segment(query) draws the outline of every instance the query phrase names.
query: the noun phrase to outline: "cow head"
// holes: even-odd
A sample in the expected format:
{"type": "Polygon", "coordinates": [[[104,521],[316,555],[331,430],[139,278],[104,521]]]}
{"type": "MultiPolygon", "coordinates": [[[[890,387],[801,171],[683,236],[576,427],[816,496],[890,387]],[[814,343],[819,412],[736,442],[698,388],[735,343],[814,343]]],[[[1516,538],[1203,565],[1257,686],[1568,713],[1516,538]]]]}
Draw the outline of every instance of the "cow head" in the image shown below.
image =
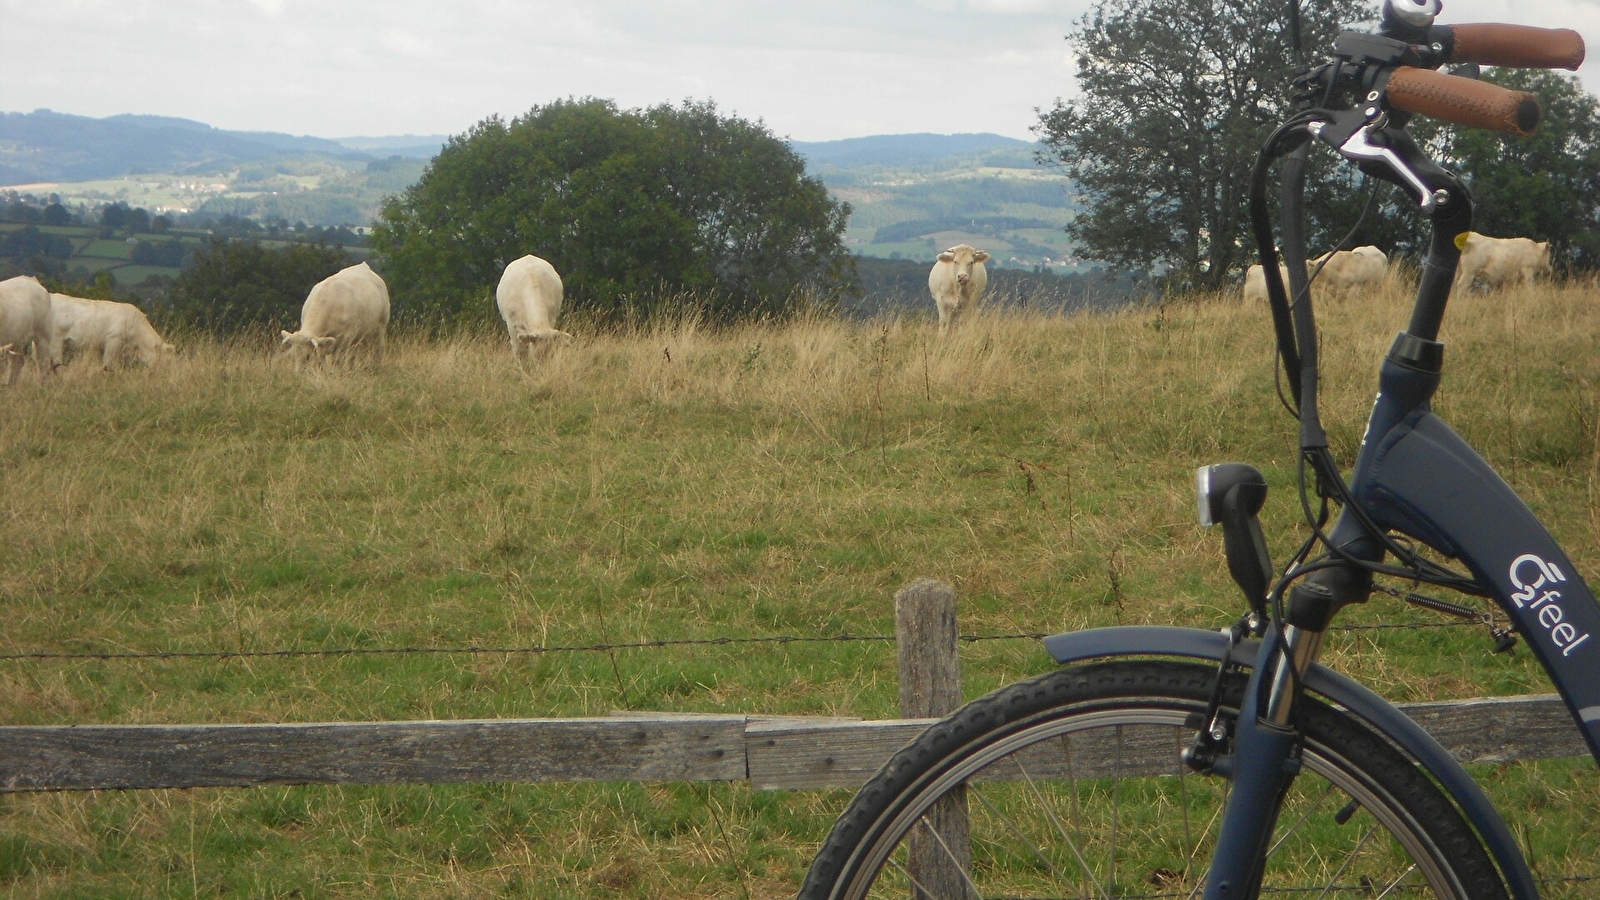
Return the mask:
{"type": "Polygon", "coordinates": [[[548,356],[558,347],[566,345],[573,340],[573,336],[566,332],[555,329],[538,329],[530,332],[522,332],[517,335],[517,340],[534,358],[539,359],[548,356]]]}
{"type": "Polygon", "coordinates": [[[946,250],[938,255],[938,261],[952,264],[955,269],[955,278],[958,284],[964,285],[970,282],[974,265],[983,263],[989,258],[989,254],[965,244],[961,244],[946,250]]]}
{"type": "Polygon", "coordinates": [[[303,331],[293,333],[281,331],[281,345],[282,353],[298,358],[303,358],[308,355],[321,354],[332,348],[338,339],[333,336],[313,336],[303,331]]]}
{"type": "Polygon", "coordinates": [[[1535,243],[1536,257],[1535,265],[1538,271],[1547,273],[1551,270],[1550,253],[1550,246],[1548,241],[1535,243]]]}

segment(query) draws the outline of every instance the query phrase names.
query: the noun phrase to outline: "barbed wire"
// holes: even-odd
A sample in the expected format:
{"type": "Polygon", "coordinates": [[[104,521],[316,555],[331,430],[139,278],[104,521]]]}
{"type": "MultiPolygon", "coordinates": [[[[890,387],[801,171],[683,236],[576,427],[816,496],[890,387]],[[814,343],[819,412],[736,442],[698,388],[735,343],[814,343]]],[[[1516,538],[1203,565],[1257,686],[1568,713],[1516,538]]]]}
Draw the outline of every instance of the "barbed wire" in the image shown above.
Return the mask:
{"type": "MultiPolygon", "coordinates": [[[[897,639],[892,635],[842,633],[830,635],[723,636],[708,638],[654,639],[629,642],[559,645],[491,646],[469,645],[449,647],[429,646],[315,648],[292,648],[257,650],[92,651],[22,651],[0,654],[0,662],[32,660],[130,661],[163,660],[305,658],[398,655],[534,655],[593,652],[598,653],[679,647],[861,642],[892,643],[897,639]]],[[[1450,621],[1426,623],[1399,623],[1333,626],[1332,631],[1405,630],[1481,626],[1480,622],[1450,621]]],[[[996,641],[1021,640],[1040,641],[1054,632],[1015,632],[958,635],[958,641],[968,644],[996,641]]]]}

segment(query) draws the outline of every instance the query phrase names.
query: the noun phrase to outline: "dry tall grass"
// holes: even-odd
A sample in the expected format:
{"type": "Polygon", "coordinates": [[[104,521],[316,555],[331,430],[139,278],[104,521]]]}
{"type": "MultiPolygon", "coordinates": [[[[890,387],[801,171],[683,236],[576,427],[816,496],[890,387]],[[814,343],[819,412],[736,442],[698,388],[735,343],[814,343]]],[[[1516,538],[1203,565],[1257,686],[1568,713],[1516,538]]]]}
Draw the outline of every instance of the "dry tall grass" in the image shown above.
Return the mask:
{"type": "MultiPolygon", "coordinates": [[[[519,370],[501,338],[395,339],[382,366],[298,370],[250,347],[194,343],[153,372],[69,369],[51,384],[25,383],[0,397],[0,593],[8,611],[3,650],[174,650],[571,644],[653,638],[890,632],[892,590],[923,573],[957,584],[964,632],[1054,631],[1123,621],[1223,625],[1240,611],[1216,537],[1193,524],[1191,469],[1231,458],[1261,465],[1274,487],[1264,519],[1279,558],[1298,542],[1291,421],[1276,404],[1268,316],[1231,298],[1201,297],[1110,315],[987,314],[942,338],[927,319],[849,323],[819,315],[782,324],[713,329],[690,317],[619,333],[587,333],[540,365],[519,370]]],[[[783,895],[842,796],[780,797],[682,787],[321,789],[8,798],[0,810],[0,880],[17,896],[164,894],[471,896],[783,895]]],[[[880,645],[845,644],[588,654],[114,663],[0,662],[0,718],[9,723],[255,721],[601,714],[615,708],[892,715],[893,655],[880,645]]],[[[1583,283],[1458,298],[1446,325],[1446,378],[1436,407],[1528,498],[1586,573],[1597,569],[1600,290],[1583,283]]],[[[1490,658],[1477,630],[1341,634],[1329,657],[1398,699],[1545,690],[1528,657],[1490,658]]],[[[1379,358],[1407,314],[1403,288],[1323,308],[1326,419],[1340,458],[1353,457],[1379,358]]],[[[1030,642],[989,642],[964,650],[969,696],[1049,665],[1030,642]]],[[[1349,621],[1432,619],[1378,600],[1349,621]]],[[[1552,813],[1532,826],[1563,833],[1571,822],[1552,813]]]]}

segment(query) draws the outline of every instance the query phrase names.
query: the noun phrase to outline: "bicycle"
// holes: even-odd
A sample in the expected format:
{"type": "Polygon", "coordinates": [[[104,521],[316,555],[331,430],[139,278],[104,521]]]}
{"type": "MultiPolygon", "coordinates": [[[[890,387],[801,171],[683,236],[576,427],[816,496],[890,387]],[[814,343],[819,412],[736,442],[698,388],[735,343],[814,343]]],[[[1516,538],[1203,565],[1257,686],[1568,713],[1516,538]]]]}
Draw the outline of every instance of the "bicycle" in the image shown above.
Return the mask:
{"type": "MultiPolygon", "coordinates": [[[[1462,181],[1432,161],[1404,129],[1414,114],[1524,135],[1536,129],[1541,112],[1535,98],[1437,69],[1447,64],[1577,68],[1585,50],[1576,32],[1505,25],[1436,26],[1439,0],[1386,0],[1378,32],[1340,34],[1332,59],[1300,72],[1298,106],[1261,149],[1250,187],[1250,218],[1268,287],[1277,352],[1299,422],[1299,494],[1310,534],[1276,577],[1258,521],[1268,484],[1256,469],[1236,462],[1199,469],[1196,486],[1201,525],[1221,524],[1226,560],[1249,610],[1221,632],[1171,627],[1117,627],[1054,635],[1043,643],[1060,668],[969,703],[906,746],[863,788],[826,837],[800,889],[800,898],[1066,896],[1100,900],[1146,896],[1233,900],[1271,894],[1495,900],[1537,898],[1538,888],[1505,823],[1461,765],[1423,730],[1376,694],[1317,662],[1324,634],[1341,608],[1368,600],[1378,574],[1492,599],[1544,667],[1600,761],[1600,606],[1557,544],[1505,482],[1428,408],[1443,369],[1439,329],[1473,213],[1462,181]],[[1434,226],[1410,321],[1381,362],[1377,397],[1349,481],[1339,473],[1318,417],[1317,343],[1302,219],[1307,159],[1315,143],[1325,143],[1368,175],[1400,185],[1434,226]],[[1279,164],[1282,245],[1289,289],[1279,275],[1266,192],[1272,165],[1279,164]],[[1417,544],[1466,567],[1463,573],[1424,556],[1417,544]]],[[[1469,617],[1473,609],[1411,594],[1420,601],[1469,617]]]]}

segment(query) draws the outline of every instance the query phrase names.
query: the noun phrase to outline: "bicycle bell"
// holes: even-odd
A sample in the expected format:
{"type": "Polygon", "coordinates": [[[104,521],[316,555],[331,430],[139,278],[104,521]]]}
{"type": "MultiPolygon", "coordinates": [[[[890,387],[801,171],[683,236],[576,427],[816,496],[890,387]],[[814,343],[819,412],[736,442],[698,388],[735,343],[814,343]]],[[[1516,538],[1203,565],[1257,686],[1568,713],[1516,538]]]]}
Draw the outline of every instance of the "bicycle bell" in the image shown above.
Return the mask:
{"type": "Polygon", "coordinates": [[[1382,16],[1385,23],[1397,21],[1413,28],[1425,29],[1432,25],[1441,10],[1441,0],[1385,0],[1382,16]]]}

